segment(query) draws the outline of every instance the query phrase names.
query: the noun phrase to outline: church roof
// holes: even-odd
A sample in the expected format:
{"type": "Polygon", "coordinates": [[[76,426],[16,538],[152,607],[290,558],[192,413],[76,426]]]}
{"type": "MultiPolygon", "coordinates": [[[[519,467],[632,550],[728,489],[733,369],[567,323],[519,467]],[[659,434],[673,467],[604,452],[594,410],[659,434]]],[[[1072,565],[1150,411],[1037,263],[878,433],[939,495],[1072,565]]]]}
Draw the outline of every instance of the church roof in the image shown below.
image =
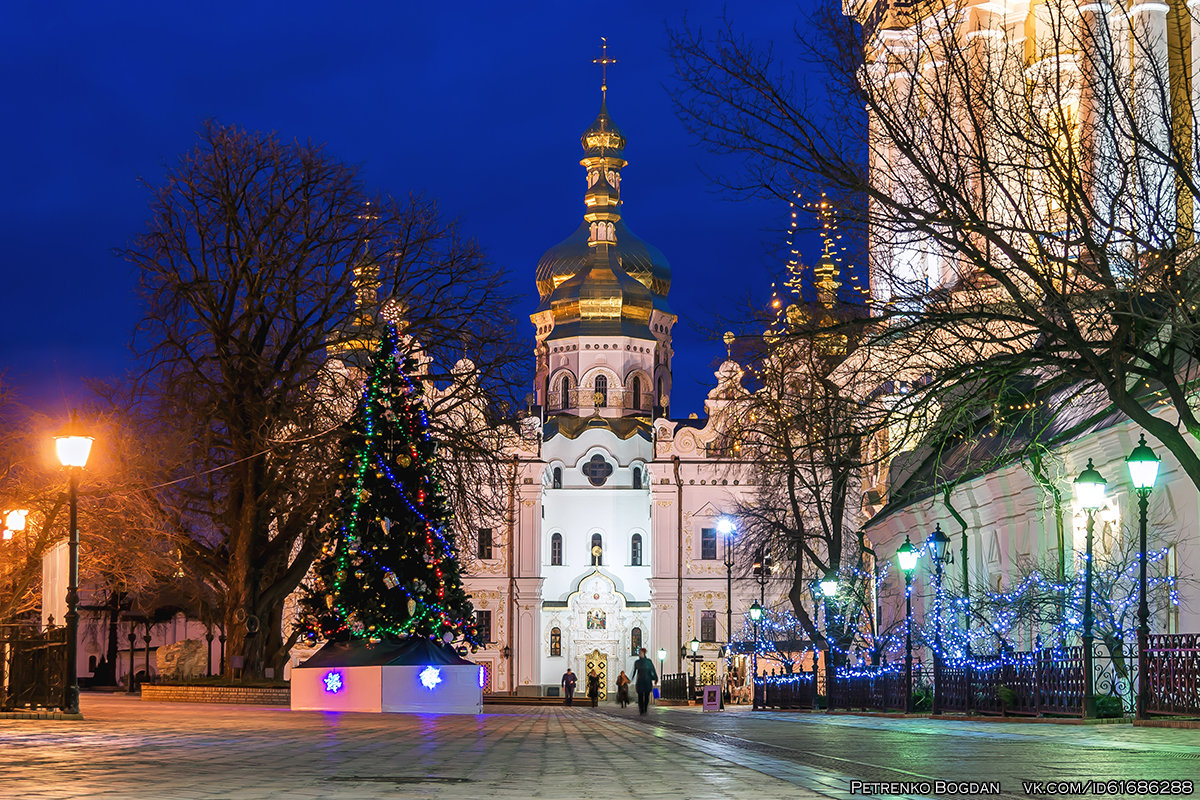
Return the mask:
{"type": "MultiPolygon", "coordinates": [[[[623,220],[616,220],[615,225],[616,245],[609,248],[621,270],[645,286],[655,295],[656,307],[669,311],[666,298],[671,282],[671,269],[668,261],[658,248],[644,241],[630,230],[623,220]]],[[[592,248],[588,247],[589,222],[585,220],[571,235],[545,252],[538,263],[536,271],[537,288],[544,305],[554,288],[576,274],[592,259],[592,248]]]]}
{"type": "Polygon", "coordinates": [[[652,427],[648,417],[627,416],[610,418],[597,416],[587,417],[579,417],[568,414],[557,414],[547,420],[544,429],[543,440],[547,441],[558,434],[568,439],[575,439],[588,430],[609,430],[621,440],[626,440],[637,435],[648,441],[652,441],[652,427]]]}

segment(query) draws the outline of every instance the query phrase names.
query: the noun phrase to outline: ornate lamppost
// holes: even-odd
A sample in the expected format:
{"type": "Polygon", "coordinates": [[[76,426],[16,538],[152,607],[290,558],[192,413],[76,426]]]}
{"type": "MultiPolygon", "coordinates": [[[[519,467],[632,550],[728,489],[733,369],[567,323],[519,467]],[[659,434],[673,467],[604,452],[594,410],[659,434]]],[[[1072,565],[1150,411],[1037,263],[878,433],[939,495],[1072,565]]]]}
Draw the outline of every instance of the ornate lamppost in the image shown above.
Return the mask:
{"type": "Polygon", "coordinates": [[[912,674],[913,658],[911,629],[912,613],[911,595],[912,575],[915,570],[920,551],[913,547],[907,535],[905,541],[897,550],[897,558],[899,566],[904,575],[905,583],[905,712],[910,714],[914,712],[912,686],[912,674]]]}
{"type": "Polygon", "coordinates": [[[1085,575],[1083,624],[1084,716],[1090,718],[1096,717],[1096,701],[1094,687],[1093,660],[1093,633],[1094,621],[1092,606],[1094,514],[1105,506],[1106,481],[1094,467],[1090,457],[1086,468],[1075,480],[1073,486],[1077,505],[1087,513],[1086,530],[1085,575]]]}
{"type": "Polygon", "coordinates": [[[724,561],[727,571],[727,588],[726,597],[727,635],[726,640],[732,644],[732,571],[734,564],[734,551],[733,546],[736,527],[732,519],[727,516],[721,516],[717,522],[717,529],[724,538],[724,561]]]}
{"type": "Polygon", "coordinates": [[[839,583],[837,571],[830,567],[819,583],[825,609],[826,635],[825,673],[826,683],[826,710],[831,709],[835,676],[835,671],[833,663],[833,644],[831,634],[833,627],[833,616],[830,608],[835,601],[839,590],[839,583]]]}
{"type": "Polygon", "coordinates": [[[694,692],[697,685],[697,666],[704,658],[698,654],[701,643],[697,638],[693,638],[688,644],[691,653],[688,657],[691,661],[693,666],[692,681],[692,686],[694,692]]]}
{"type": "Polygon", "coordinates": [[[1148,659],[1149,611],[1147,592],[1147,524],[1148,498],[1154,487],[1161,460],[1148,446],[1143,433],[1138,444],[1126,460],[1132,484],[1138,496],[1139,518],[1139,596],[1137,638],[1138,660],[1138,681],[1135,713],[1136,719],[1145,719],[1149,688],[1148,659]]]}
{"type": "Polygon", "coordinates": [[[940,528],[940,522],[927,539],[927,545],[931,552],[935,567],[935,645],[933,657],[934,675],[934,695],[931,712],[940,715],[943,696],[942,673],[943,666],[942,651],[941,622],[943,567],[953,558],[948,552],[949,538],[940,528]]]}
{"type": "Polygon", "coordinates": [[[660,663],[659,670],[659,680],[662,680],[665,659],[667,652],[665,648],[660,647],[657,652],[658,659],[660,663]]]}
{"type": "Polygon", "coordinates": [[[77,513],[77,499],[79,474],[86,465],[94,437],[87,435],[78,420],[77,414],[73,410],[69,423],[55,438],[57,456],[68,474],[69,494],[68,582],[66,597],[67,609],[65,616],[67,641],[66,656],[68,674],[64,700],[64,711],[74,714],[79,712],[79,689],[77,671],[78,595],[78,565],[79,539],[77,513]]]}

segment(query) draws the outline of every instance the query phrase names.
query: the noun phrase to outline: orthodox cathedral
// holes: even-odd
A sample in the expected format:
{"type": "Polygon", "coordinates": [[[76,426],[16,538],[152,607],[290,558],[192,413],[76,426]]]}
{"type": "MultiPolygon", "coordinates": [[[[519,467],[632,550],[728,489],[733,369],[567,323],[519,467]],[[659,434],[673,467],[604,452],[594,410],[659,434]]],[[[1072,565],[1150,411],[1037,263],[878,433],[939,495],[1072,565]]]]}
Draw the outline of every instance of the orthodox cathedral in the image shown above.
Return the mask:
{"type": "Polygon", "coordinates": [[[730,360],[722,364],[706,403],[707,420],[669,418],[673,330],[678,318],[667,301],[673,273],[665,256],[629,229],[622,218],[626,138],[610,116],[603,85],[600,111],[581,139],[586,180],[582,221],[574,233],[540,257],[535,274],[540,303],[530,318],[536,330],[536,398],[542,414],[526,421],[522,445],[515,451],[507,519],[478,532],[478,544],[463,558],[478,623],[490,644],[472,657],[488,668],[488,691],[527,695],[556,694],[567,667],[582,676],[595,669],[602,677],[602,692],[613,691],[619,671],[629,671],[640,646],[668,673],[698,670],[703,681],[714,682],[725,661],[718,656],[760,592],[756,582],[729,579],[726,537],[718,533],[718,518],[734,511],[739,497],[751,497],[753,469],[721,444],[722,411],[741,388],[742,370],[730,360]],[[685,645],[698,639],[700,663],[685,660],[685,645]]]}

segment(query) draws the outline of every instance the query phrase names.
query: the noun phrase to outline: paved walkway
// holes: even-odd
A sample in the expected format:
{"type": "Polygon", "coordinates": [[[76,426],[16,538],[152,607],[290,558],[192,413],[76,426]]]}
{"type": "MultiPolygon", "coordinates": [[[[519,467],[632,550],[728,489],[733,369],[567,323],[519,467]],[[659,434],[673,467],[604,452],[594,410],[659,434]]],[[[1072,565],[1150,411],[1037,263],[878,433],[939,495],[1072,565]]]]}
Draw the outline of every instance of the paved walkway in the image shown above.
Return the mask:
{"type": "Polygon", "coordinates": [[[586,708],[505,708],[479,716],[425,716],[296,712],[273,708],[145,703],[133,698],[84,694],[84,721],[0,721],[0,798],[151,798],[167,800],[289,800],[395,798],[496,798],[574,798],[664,800],[753,797],[757,800],[821,797],[790,782],[722,759],[706,758],[647,727],[629,726],[586,708]]]}
{"type": "Polygon", "coordinates": [[[295,712],[275,708],[146,703],[135,698],[84,694],[84,721],[0,720],[0,798],[105,798],[201,800],[424,798],[463,799],[560,798],[665,800],[696,799],[850,798],[851,781],[999,780],[1005,797],[1025,797],[1020,780],[1057,780],[1077,777],[1187,779],[1200,772],[1200,731],[1136,728],[1128,725],[1082,726],[888,719],[795,713],[703,712],[685,708],[656,708],[644,719],[633,710],[548,707],[497,707],[480,716],[421,716],[295,712]]]}

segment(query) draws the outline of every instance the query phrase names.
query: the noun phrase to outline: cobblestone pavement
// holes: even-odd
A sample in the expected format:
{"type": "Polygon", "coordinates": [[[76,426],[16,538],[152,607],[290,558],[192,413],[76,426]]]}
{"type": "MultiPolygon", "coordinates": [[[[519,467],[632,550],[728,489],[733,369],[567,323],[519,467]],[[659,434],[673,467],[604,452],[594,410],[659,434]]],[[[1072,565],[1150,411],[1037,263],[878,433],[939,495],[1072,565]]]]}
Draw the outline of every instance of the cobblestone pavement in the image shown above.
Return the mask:
{"type": "MultiPolygon", "coordinates": [[[[687,736],[692,746],[720,757],[731,757],[756,768],[752,756],[767,757],[767,767],[782,775],[784,768],[796,769],[815,789],[824,784],[833,797],[849,789],[849,780],[878,781],[998,781],[1006,797],[1026,797],[1021,781],[1152,780],[1194,780],[1200,795],[1200,730],[1133,727],[1129,724],[1077,725],[1024,722],[993,722],[888,718],[781,712],[752,712],[741,706],[719,713],[706,713],[690,708],[660,708],[644,720],[629,716],[626,723],[641,724],[660,731],[662,736],[687,736]]],[[[1137,795],[1097,793],[1089,796],[1120,797],[1137,795]]],[[[607,709],[614,716],[626,713],[607,709]]]]}
{"type": "Polygon", "coordinates": [[[705,757],[653,729],[624,723],[587,708],[501,707],[479,716],[320,713],[271,708],[190,704],[144,703],[135,698],[85,694],[82,703],[84,721],[0,720],[0,798],[149,798],[169,800],[285,800],[395,798],[575,798],[661,800],[753,797],[757,800],[820,797],[790,782],[723,759],[705,757]]]}
{"type": "Polygon", "coordinates": [[[0,798],[109,798],[195,800],[426,798],[593,798],[597,800],[737,798],[850,798],[850,781],[1000,780],[1006,797],[1024,797],[1020,781],[1089,778],[1193,778],[1200,770],[1200,731],[1135,728],[1128,725],[1083,726],[886,719],[794,713],[753,713],[740,709],[708,714],[691,709],[656,708],[644,719],[631,710],[547,707],[490,707],[483,716],[329,714],[273,708],[146,703],[124,696],[84,695],[84,721],[0,720],[0,798]]]}

